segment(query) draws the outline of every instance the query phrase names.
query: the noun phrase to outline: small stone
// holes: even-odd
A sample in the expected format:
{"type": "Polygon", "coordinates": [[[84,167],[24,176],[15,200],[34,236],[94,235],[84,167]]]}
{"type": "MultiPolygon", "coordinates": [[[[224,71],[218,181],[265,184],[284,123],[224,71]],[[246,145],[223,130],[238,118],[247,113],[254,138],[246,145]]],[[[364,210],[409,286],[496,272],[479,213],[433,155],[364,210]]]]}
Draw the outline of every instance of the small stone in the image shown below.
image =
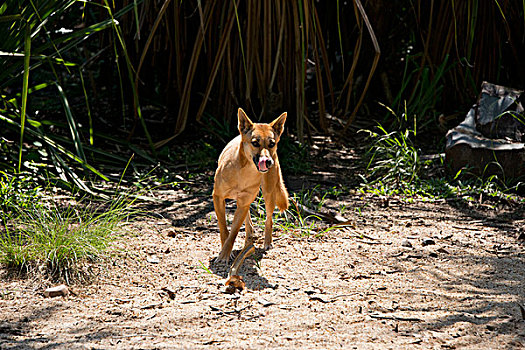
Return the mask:
{"type": "Polygon", "coordinates": [[[160,262],[159,258],[155,255],[152,255],[147,257],[147,262],[154,264],[158,264],[160,262]]]}
{"type": "Polygon", "coordinates": [[[425,238],[422,240],[422,244],[423,246],[434,245],[435,243],[435,241],[433,239],[429,238],[425,238]]]}
{"type": "Polygon", "coordinates": [[[63,284],[58,286],[46,289],[44,292],[44,296],[46,297],[50,297],[65,296],[69,295],[69,290],[67,286],[63,284]]]}
{"type": "Polygon", "coordinates": [[[413,247],[411,242],[408,240],[403,240],[401,244],[401,246],[411,248],[413,247]]]}

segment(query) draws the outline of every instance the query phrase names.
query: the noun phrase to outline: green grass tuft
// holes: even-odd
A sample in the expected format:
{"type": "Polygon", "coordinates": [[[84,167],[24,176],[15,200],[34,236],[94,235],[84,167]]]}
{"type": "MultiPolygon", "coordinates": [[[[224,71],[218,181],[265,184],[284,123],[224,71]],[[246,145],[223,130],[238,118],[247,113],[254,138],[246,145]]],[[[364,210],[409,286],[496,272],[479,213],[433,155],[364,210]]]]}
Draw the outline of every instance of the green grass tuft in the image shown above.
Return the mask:
{"type": "Polygon", "coordinates": [[[391,109],[386,107],[397,119],[397,130],[390,131],[378,123],[377,131],[363,130],[368,133],[372,144],[365,156],[367,160],[366,174],[360,176],[362,180],[360,192],[381,196],[396,196],[409,202],[415,199],[426,200],[458,198],[467,199],[471,197],[478,197],[482,194],[489,197],[507,198],[522,188],[521,182],[516,183],[515,179],[506,179],[496,175],[483,174],[482,176],[475,176],[466,169],[461,170],[454,176],[446,176],[444,159],[440,157],[432,160],[422,160],[421,151],[415,144],[417,124],[415,114],[410,120],[407,116],[407,106],[400,117],[391,109]]]}
{"type": "Polygon", "coordinates": [[[91,204],[84,206],[80,203],[63,207],[56,203],[45,202],[41,199],[35,200],[28,206],[26,202],[16,203],[9,202],[10,211],[1,213],[0,240],[0,263],[10,270],[22,273],[30,273],[38,270],[54,278],[64,279],[68,282],[77,278],[84,277],[86,264],[110,257],[112,242],[119,237],[118,231],[122,222],[126,220],[132,212],[130,208],[130,203],[126,198],[122,197],[96,207],[91,204]]]}
{"type": "MultiPolygon", "coordinates": [[[[316,214],[306,214],[294,205],[294,202],[315,212],[321,212],[328,196],[337,196],[342,192],[334,187],[327,191],[323,191],[319,186],[315,186],[313,189],[300,191],[296,193],[291,194],[291,198],[289,208],[282,213],[274,212],[273,222],[274,226],[277,230],[295,237],[317,238],[321,237],[332,229],[316,214]]],[[[252,205],[252,208],[255,213],[254,224],[259,230],[264,231],[266,215],[264,200],[261,192],[252,205]]]]}

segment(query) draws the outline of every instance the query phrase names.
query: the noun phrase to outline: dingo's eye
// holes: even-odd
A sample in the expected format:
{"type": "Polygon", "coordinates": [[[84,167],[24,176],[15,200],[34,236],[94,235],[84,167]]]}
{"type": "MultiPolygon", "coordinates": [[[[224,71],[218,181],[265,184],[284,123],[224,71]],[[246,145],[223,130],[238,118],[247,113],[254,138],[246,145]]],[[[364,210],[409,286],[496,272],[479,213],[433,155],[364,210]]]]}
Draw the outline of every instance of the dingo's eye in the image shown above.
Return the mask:
{"type": "Polygon", "coordinates": [[[273,140],[269,142],[268,146],[269,148],[273,148],[275,146],[275,142],[273,140]]]}
{"type": "Polygon", "coordinates": [[[256,147],[260,147],[260,144],[257,140],[253,140],[252,143],[253,146],[256,147]]]}

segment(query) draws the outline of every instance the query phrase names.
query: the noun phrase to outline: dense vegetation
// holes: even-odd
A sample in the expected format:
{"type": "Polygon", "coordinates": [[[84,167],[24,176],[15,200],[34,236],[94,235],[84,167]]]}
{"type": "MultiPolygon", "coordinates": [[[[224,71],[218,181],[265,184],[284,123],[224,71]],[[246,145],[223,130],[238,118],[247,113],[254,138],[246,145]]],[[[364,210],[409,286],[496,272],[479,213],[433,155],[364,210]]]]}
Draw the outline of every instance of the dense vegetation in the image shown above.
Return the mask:
{"type": "Polygon", "coordinates": [[[445,119],[464,115],[467,106],[473,103],[483,80],[521,88],[525,79],[523,29],[524,2],[506,0],[480,1],[383,1],[317,2],[308,0],[295,2],[267,1],[161,1],[144,4],[140,1],[8,1],[0,6],[1,71],[0,75],[2,139],[2,168],[9,171],[27,169],[30,164],[53,164],[64,179],[82,186],[69,167],[75,165],[104,178],[92,165],[103,161],[123,167],[129,157],[110,151],[116,143],[149,161],[158,156],[159,147],[188,129],[197,130],[199,138],[213,130],[231,128],[236,107],[242,106],[257,119],[267,119],[284,108],[290,112],[289,128],[301,141],[316,131],[335,136],[352,134],[363,125],[370,126],[372,119],[385,119],[386,124],[397,122],[377,102],[417,119],[418,132],[433,132],[436,139],[443,135],[437,131],[437,119],[442,113],[445,119]],[[19,143],[26,144],[17,155],[19,143]]]}
{"type": "MultiPolygon", "coordinates": [[[[39,194],[38,186],[51,184],[96,196],[103,192],[94,185],[102,180],[120,184],[129,166],[136,175],[159,164],[177,169],[197,167],[210,168],[221,146],[235,133],[235,111],[240,105],[256,120],[267,120],[286,109],[289,113],[288,139],[283,140],[283,151],[304,159],[312,136],[321,133],[341,142],[348,142],[362,129],[370,129],[363,184],[382,194],[449,196],[471,189],[472,183],[449,185],[453,177],[424,178],[430,162],[421,160],[421,149],[442,152],[444,131],[459,122],[476,98],[482,80],[523,89],[525,78],[525,43],[523,39],[525,1],[500,0],[482,1],[363,1],[278,1],[274,0],[220,1],[142,1],[6,0],[0,6],[0,183],[5,193],[0,198],[3,233],[8,232],[16,220],[28,219],[19,213],[39,194]],[[9,193],[19,193],[20,201],[12,206],[9,193]],[[26,180],[34,185],[20,186],[26,180]]],[[[54,209],[40,207],[35,209],[43,221],[57,213],[54,209]]],[[[491,187],[485,179],[477,179],[480,191],[491,187]]],[[[508,190],[507,184],[498,183],[498,189],[508,190]]],[[[173,179],[163,173],[165,183],[173,179]]],[[[61,225],[71,225],[68,218],[61,225]]]]}

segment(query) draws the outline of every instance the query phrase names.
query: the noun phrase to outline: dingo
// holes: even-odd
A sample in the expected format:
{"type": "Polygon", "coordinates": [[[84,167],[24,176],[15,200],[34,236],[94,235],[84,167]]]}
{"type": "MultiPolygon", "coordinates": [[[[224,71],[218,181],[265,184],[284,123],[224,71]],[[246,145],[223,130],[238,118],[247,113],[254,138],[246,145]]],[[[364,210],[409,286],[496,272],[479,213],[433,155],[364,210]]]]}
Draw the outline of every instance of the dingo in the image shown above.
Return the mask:
{"type": "Polygon", "coordinates": [[[222,249],[217,259],[221,261],[229,261],[235,240],[243,222],[245,222],[246,237],[245,242],[245,247],[253,243],[253,226],[249,211],[250,204],[254,201],[261,187],[265,202],[266,214],[264,242],[264,249],[270,249],[272,241],[272,216],[276,205],[282,212],[288,208],[288,194],[283,182],[277,152],[277,144],[283,131],[287,115],[286,111],[269,124],[252,122],[241,108],[238,108],[238,127],[240,134],[227,144],[219,158],[215,178],[213,194],[213,202],[219,226],[222,249]],[[227,230],[225,211],[225,199],[234,199],[237,203],[237,207],[231,227],[231,233],[227,230]]]}

